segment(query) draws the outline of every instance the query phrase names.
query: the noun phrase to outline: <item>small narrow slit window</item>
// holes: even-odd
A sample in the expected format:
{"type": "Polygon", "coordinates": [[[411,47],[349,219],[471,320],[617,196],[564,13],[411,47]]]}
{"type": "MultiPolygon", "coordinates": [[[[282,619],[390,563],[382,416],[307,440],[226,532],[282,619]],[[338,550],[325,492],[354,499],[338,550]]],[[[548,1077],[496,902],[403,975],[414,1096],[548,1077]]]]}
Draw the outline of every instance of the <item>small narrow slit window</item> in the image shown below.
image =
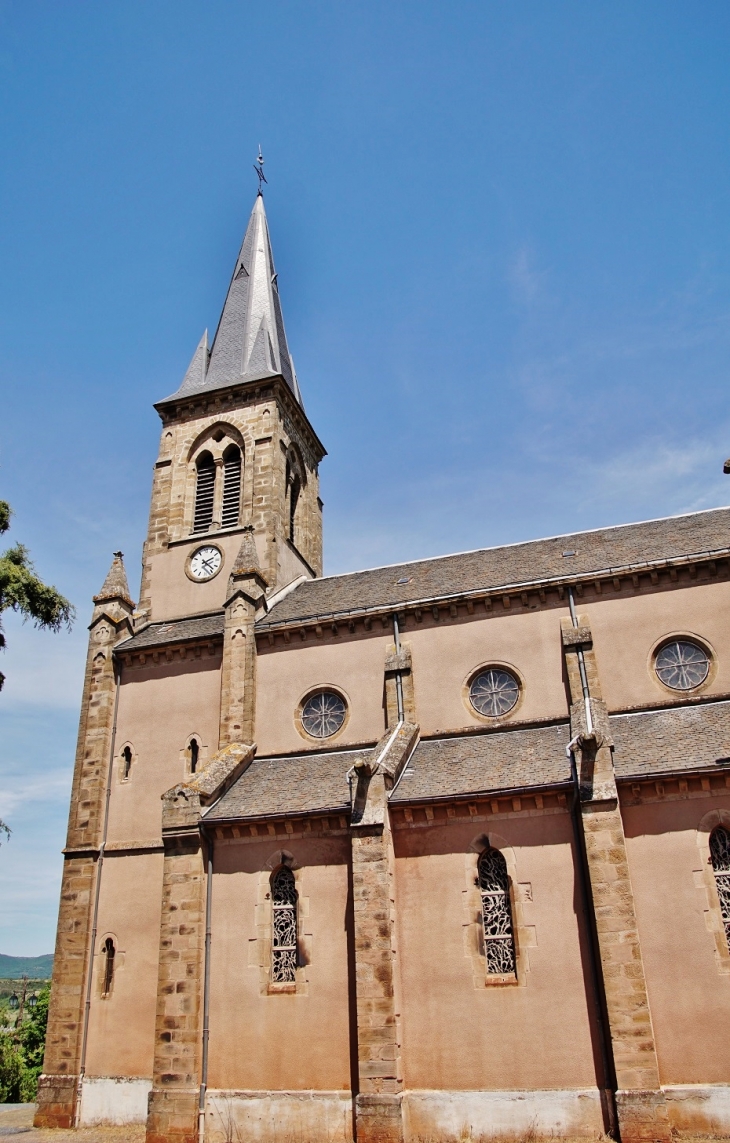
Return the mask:
{"type": "Polygon", "coordinates": [[[713,831],[710,837],[710,855],[715,879],[726,940],[730,950],[730,831],[721,826],[713,831]]]}
{"type": "Polygon", "coordinates": [[[104,956],[104,971],[102,993],[103,997],[108,997],[111,992],[114,974],[115,948],[112,938],[108,937],[105,941],[103,946],[104,956]]]}
{"type": "Polygon", "coordinates": [[[199,755],[199,745],[196,739],[194,737],[190,742],[189,750],[190,752],[190,770],[191,774],[195,774],[197,771],[199,755]]]}
{"type": "Polygon", "coordinates": [[[281,867],[272,879],[272,982],[280,984],[295,983],[296,979],[297,953],[297,897],[294,874],[288,867],[281,867]]]}
{"type": "Polygon", "coordinates": [[[132,751],[129,745],[126,745],[122,751],[122,764],[123,780],[127,780],[130,778],[132,762],[133,758],[132,751]]]}
{"type": "Polygon", "coordinates": [[[478,869],[479,886],[481,895],[485,953],[487,975],[516,975],[516,956],[509,890],[509,880],[505,859],[500,851],[491,848],[484,851],[479,858],[478,869]]]}
{"type": "Polygon", "coordinates": [[[231,444],[224,454],[224,478],[222,512],[222,528],[236,526],[239,522],[241,483],[241,452],[237,446],[231,444]]]}
{"type": "Polygon", "coordinates": [[[204,452],[198,459],[196,466],[197,470],[195,510],[193,529],[193,533],[203,533],[209,530],[213,518],[215,487],[215,467],[212,455],[208,452],[204,452]]]}

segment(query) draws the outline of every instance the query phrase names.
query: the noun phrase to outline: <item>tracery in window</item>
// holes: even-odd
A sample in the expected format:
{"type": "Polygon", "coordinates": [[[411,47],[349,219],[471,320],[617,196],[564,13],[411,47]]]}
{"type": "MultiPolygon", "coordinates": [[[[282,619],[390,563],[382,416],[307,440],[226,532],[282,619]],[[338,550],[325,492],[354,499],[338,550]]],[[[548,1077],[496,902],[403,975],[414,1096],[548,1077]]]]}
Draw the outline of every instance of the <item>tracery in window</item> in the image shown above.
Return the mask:
{"type": "Polygon", "coordinates": [[[496,718],[507,714],[515,705],[519,697],[519,684],[514,676],[508,671],[498,668],[490,668],[481,672],[472,680],[469,690],[469,698],[472,705],[477,712],[485,717],[496,718]]]}
{"type": "Polygon", "coordinates": [[[301,710],[301,722],[306,733],[316,738],[325,738],[331,736],[341,729],[344,723],[346,714],[346,708],[344,700],[336,693],[332,691],[320,691],[307,699],[301,710]]]}
{"type": "Polygon", "coordinates": [[[726,939],[730,949],[730,832],[725,828],[719,825],[712,833],[710,837],[710,854],[717,890],[722,918],[726,939]]]}
{"type": "Polygon", "coordinates": [[[224,476],[221,523],[223,528],[237,525],[239,521],[241,482],[241,450],[235,445],[230,445],[223,454],[223,468],[224,476]]]}
{"type": "Polygon", "coordinates": [[[288,867],[284,866],[277,871],[272,879],[272,983],[296,983],[297,952],[297,897],[294,874],[288,867]]]}
{"type": "Polygon", "coordinates": [[[661,682],[672,689],[686,691],[695,688],[705,681],[709,672],[710,660],[706,652],[701,646],[687,640],[675,640],[662,647],[655,659],[655,670],[661,682]]]}
{"type": "Polygon", "coordinates": [[[122,751],[122,774],[123,780],[128,780],[130,776],[133,757],[131,748],[127,744],[122,751]]]}
{"type": "Polygon", "coordinates": [[[103,946],[104,956],[104,973],[102,989],[102,996],[107,997],[111,991],[113,980],[114,970],[115,948],[112,938],[108,937],[105,941],[103,946]]]}
{"type": "Polygon", "coordinates": [[[215,465],[211,452],[205,451],[198,458],[196,464],[197,471],[195,508],[193,529],[194,533],[208,532],[213,518],[215,487],[215,465]]]}
{"type": "Polygon", "coordinates": [[[516,974],[515,945],[509,893],[509,883],[506,863],[501,851],[491,848],[481,854],[478,865],[478,877],[481,896],[487,974],[516,974]]]}

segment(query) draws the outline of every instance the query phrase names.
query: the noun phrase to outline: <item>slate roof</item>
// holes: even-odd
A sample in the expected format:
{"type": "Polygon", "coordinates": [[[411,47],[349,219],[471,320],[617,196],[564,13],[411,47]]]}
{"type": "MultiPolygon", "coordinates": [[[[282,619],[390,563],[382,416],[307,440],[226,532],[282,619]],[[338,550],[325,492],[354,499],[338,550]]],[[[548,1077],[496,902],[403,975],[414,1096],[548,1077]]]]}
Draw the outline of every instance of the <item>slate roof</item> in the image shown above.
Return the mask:
{"type": "Polygon", "coordinates": [[[365,758],[372,754],[372,748],[319,754],[311,754],[289,757],[255,759],[234,785],[206,815],[206,820],[224,820],[267,817],[273,815],[324,812],[349,812],[350,804],[349,787],[346,777],[347,771],[361,758],[365,758]]]}
{"type": "Polygon", "coordinates": [[[149,624],[131,638],[118,644],[115,650],[119,652],[138,651],[142,649],[195,640],[206,640],[222,636],[224,628],[224,614],[222,610],[218,612],[189,618],[149,624]]]}
{"type": "Polygon", "coordinates": [[[263,199],[263,195],[257,195],[233,273],[215,337],[209,353],[207,347],[207,330],[198,346],[179,389],[157,405],[225,387],[233,384],[282,376],[301,405],[301,395],[287,342],[263,199]]]}
{"type": "Polygon", "coordinates": [[[614,759],[617,778],[712,767],[720,761],[730,759],[730,702],[722,701],[633,714],[611,715],[610,720],[611,732],[614,739],[614,759]]]}
{"type": "Polygon", "coordinates": [[[304,581],[260,620],[256,627],[263,628],[279,623],[347,613],[351,611],[413,605],[432,598],[518,586],[543,581],[630,570],[650,563],[696,557],[710,553],[727,553],[730,549],[730,509],[722,508],[685,515],[429,559],[336,576],[304,581]]]}
{"type": "Polygon", "coordinates": [[[569,725],[565,723],[560,725],[442,739],[423,740],[418,744],[392,797],[393,803],[417,801],[529,787],[545,787],[570,781],[570,766],[564,750],[570,738],[569,725]]]}

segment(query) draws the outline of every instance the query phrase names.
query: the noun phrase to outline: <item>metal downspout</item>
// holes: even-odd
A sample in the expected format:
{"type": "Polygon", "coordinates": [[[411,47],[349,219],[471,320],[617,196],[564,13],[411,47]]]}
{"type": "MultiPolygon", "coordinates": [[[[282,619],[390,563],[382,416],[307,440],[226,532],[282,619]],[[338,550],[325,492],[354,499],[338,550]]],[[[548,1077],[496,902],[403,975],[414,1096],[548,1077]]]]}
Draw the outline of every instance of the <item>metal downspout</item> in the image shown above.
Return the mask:
{"type": "MultiPolygon", "coordinates": [[[[404,708],[402,678],[400,669],[397,669],[395,676],[397,705],[398,723],[404,723],[404,708]]],[[[397,613],[393,613],[393,626],[396,654],[400,655],[401,650],[400,635],[397,613]]]]}
{"type": "MultiPolygon", "coordinates": [[[[578,870],[582,903],[588,931],[588,945],[596,1022],[598,1028],[608,1127],[608,1134],[616,1139],[620,1139],[615,1098],[616,1094],[615,1068],[611,1041],[609,1036],[599,946],[590,884],[590,876],[581,808],[580,787],[574,750],[580,739],[577,735],[566,747],[566,754],[570,761],[573,796],[571,816],[578,858],[578,870]]],[[[578,646],[578,661],[586,715],[587,734],[592,735],[593,727],[590,703],[590,695],[582,647],[578,646]]],[[[574,628],[578,627],[572,588],[569,588],[569,607],[574,628]]]]}
{"type": "Polygon", "coordinates": [[[107,839],[109,811],[115,749],[116,729],[122,667],[121,663],[113,657],[113,665],[116,681],[114,707],[106,791],[102,838],[98,856],[94,906],[91,935],[83,1025],[80,1065],[74,1113],[74,1127],[78,1127],[79,1123],[88,1038],[88,1030],[91,1002],[91,995],[101,882],[105,847],[107,839]]]}
{"type": "Polygon", "coordinates": [[[205,1135],[205,1111],[208,1071],[210,984],[210,964],[213,873],[213,840],[201,821],[200,826],[201,836],[206,844],[207,850],[206,922],[204,957],[204,980],[201,1078],[199,1094],[198,1123],[198,1143],[204,1143],[205,1135]]]}

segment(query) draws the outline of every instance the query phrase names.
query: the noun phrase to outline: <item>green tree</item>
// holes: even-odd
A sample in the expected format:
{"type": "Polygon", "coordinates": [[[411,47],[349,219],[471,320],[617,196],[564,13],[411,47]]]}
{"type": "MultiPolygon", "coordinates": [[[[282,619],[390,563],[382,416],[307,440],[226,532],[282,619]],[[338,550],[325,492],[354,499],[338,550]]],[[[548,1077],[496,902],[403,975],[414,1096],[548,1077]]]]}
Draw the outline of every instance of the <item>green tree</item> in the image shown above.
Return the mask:
{"type": "Polygon", "coordinates": [[[45,986],[38,995],[35,1008],[26,1010],[27,1016],[15,1028],[7,1026],[7,1010],[0,1026],[0,1103],[34,1102],[37,1092],[38,1078],[42,1070],[49,1006],[50,986],[45,986]]]}
{"type": "MultiPolygon", "coordinates": [[[[32,619],[36,627],[58,632],[64,624],[70,629],[75,613],[73,606],[55,587],[47,586],[37,575],[27,549],[23,544],[17,544],[0,554],[0,649],[4,649],[6,643],[2,628],[2,613],[9,609],[22,613],[24,619],[32,619]]],[[[0,536],[9,530],[12,511],[8,503],[0,499],[0,536]]],[[[0,820],[0,832],[10,835],[9,827],[0,820]]],[[[0,691],[3,685],[5,676],[0,671],[0,691]]]]}

